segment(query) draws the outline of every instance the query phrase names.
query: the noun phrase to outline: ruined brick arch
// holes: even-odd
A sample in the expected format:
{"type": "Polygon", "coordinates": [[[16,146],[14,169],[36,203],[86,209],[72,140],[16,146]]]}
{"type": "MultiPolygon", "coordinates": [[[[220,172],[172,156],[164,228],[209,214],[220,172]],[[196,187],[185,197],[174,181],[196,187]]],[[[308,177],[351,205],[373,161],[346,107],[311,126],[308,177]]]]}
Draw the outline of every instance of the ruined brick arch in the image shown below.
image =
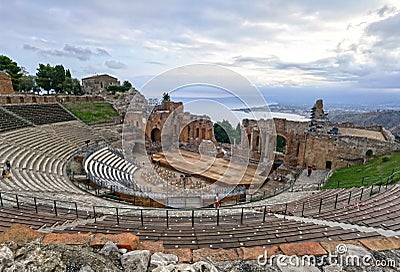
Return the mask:
{"type": "Polygon", "coordinates": [[[179,141],[182,142],[188,142],[191,136],[191,128],[190,124],[187,124],[185,125],[180,129],[179,134],[179,141]]]}
{"type": "Polygon", "coordinates": [[[158,128],[156,127],[152,129],[151,134],[151,138],[152,142],[161,142],[161,130],[158,128]]]}
{"type": "Polygon", "coordinates": [[[374,153],[372,149],[368,149],[366,152],[365,156],[367,157],[371,157],[375,154],[374,153]]]}
{"type": "Polygon", "coordinates": [[[305,157],[305,133],[309,126],[309,122],[303,122],[293,121],[285,119],[274,118],[274,123],[276,132],[276,136],[280,136],[286,140],[285,150],[285,154],[279,154],[278,159],[282,159],[285,165],[291,167],[296,167],[299,165],[303,165],[305,162],[304,155],[305,157]]]}
{"type": "Polygon", "coordinates": [[[256,141],[255,145],[258,149],[260,146],[260,135],[257,135],[256,137],[256,141]]]}
{"type": "Polygon", "coordinates": [[[288,142],[287,137],[288,136],[281,133],[277,133],[276,135],[275,144],[275,150],[278,152],[285,154],[287,149],[288,142]],[[284,144],[282,152],[281,150],[277,150],[279,149],[278,145],[280,144],[279,142],[279,138],[282,138],[284,140],[284,144]]]}

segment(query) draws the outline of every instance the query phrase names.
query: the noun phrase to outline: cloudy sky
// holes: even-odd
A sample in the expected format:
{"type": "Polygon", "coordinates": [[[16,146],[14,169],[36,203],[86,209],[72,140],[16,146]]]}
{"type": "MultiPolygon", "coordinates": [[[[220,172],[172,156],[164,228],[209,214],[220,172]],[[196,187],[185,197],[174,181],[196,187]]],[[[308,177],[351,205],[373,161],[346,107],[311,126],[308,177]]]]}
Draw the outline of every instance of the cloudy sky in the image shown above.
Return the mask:
{"type": "Polygon", "coordinates": [[[1,0],[0,5],[0,22],[1,28],[0,53],[8,56],[34,74],[39,63],[62,64],[71,70],[74,77],[80,78],[98,73],[108,73],[124,80],[128,79],[138,88],[151,77],[173,67],[195,63],[208,63],[222,65],[242,74],[264,90],[305,90],[316,89],[382,93],[388,96],[400,94],[400,2],[396,0],[348,0],[326,1],[317,0],[247,1],[127,1],[99,0],[95,1],[1,0]]]}

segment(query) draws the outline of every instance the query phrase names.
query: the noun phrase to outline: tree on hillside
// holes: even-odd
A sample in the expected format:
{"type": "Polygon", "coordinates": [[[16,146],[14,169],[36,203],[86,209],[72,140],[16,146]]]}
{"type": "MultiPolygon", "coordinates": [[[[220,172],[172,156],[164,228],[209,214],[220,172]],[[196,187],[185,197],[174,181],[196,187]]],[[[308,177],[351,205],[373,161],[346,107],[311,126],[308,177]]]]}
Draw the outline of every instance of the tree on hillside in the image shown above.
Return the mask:
{"type": "Polygon", "coordinates": [[[22,92],[30,92],[34,90],[35,84],[35,76],[29,75],[24,75],[20,78],[19,83],[19,91],[22,92]]]}
{"type": "Polygon", "coordinates": [[[163,93],[163,98],[162,102],[166,102],[171,100],[170,97],[170,95],[166,92],[163,93]]]}
{"type": "Polygon", "coordinates": [[[22,74],[21,67],[18,66],[16,62],[12,60],[9,57],[2,55],[0,57],[0,70],[5,72],[9,74],[11,77],[13,87],[14,91],[18,91],[19,79],[21,78],[22,74]]]}
{"type": "Polygon", "coordinates": [[[240,123],[238,123],[235,130],[236,130],[235,135],[236,139],[236,143],[239,144],[241,141],[241,128],[240,123]]]}
{"type": "Polygon", "coordinates": [[[126,79],[123,83],[123,86],[128,89],[132,88],[132,84],[127,80],[126,79]]]}
{"type": "Polygon", "coordinates": [[[53,67],[49,64],[45,65],[43,64],[39,64],[36,75],[37,77],[36,81],[39,87],[40,87],[47,91],[48,95],[50,92],[50,91],[53,87],[53,83],[54,71],[54,67],[53,67]]]}
{"type": "Polygon", "coordinates": [[[61,65],[56,65],[53,72],[52,87],[55,91],[57,93],[61,93],[63,89],[63,84],[65,80],[66,76],[66,73],[64,67],[61,65]]]}
{"type": "Polygon", "coordinates": [[[238,143],[240,142],[240,127],[239,123],[235,130],[230,123],[226,120],[222,120],[222,122],[218,121],[219,122],[214,123],[214,132],[215,138],[217,142],[224,143],[229,143],[233,144],[234,140],[238,143]]]}
{"type": "Polygon", "coordinates": [[[69,69],[67,69],[65,74],[66,78],[72,78],[71,73],[69,69]]]}
{"type": "Polygon", "coordinates": [[[229,138],[228,134],[221,125],[218,122],[214,124],[214,133],[216,141],[220,143],[231,143],[229,138]]]}
{"type": "Polygon", "coordinates": [[[63,92],[68,94],[81,95],[82,93],[82,89],[79,80],[75,78],[66,77],[63,83],[63,92]]]}

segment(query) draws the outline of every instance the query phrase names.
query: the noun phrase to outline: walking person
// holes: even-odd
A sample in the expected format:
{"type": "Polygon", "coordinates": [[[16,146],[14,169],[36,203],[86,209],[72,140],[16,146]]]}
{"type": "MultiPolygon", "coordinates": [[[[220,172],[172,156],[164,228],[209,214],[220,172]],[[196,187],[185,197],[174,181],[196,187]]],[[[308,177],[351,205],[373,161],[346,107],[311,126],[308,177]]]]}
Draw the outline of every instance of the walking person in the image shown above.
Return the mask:
{"type": "Polygon", "coordinates": [[[11,171],[11,164],[9,160],[6,160],[6,164],[5,162],[7,170],[10,171],[11,171]]]}
{"type": "Polygon", "coordinates": [[[309,178],[311,174],[313,169],[312,166],[308,166],[307,175],[309,178]]]}
{"type": "Polygon", "coordinates": [[[10,175],[9,171],[7,169],[3,169],[1,177],[3,179],[10,179],[11,176],[10,175]]]}
{"type": "Polygon", "coordinates": [[[214,201],[215,199],[215,208],[219,208],[220,205],[219,196],[218,194],[216,195],[214,201]]]}

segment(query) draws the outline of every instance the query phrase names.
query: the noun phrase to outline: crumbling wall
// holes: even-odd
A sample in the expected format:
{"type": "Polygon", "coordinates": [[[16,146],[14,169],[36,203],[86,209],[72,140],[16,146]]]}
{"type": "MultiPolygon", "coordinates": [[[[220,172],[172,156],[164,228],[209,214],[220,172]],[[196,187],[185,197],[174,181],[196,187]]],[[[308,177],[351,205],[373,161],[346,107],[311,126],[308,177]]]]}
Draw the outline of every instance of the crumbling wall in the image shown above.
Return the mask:
{"type": "Polygon", "coordinates": [[[363,163],[367,157],[367,153],[370,149],[373,155],[384,155],[400,149],[400,145],[399,144],[387,141],[382,141],[370,138],[341,135],[318,135],[308,134],[306,140],[306,146],[304,158],[304,164],[309,165],[314,165],[319,169],[326,169],[329,165],[332,170],[347,166],[363,163]]]}
{"type": "Polygon", "coordinates": [[[0,71],[0,95],[14,94],[14,92],[10,75],[2,71],[0,71]]]}

